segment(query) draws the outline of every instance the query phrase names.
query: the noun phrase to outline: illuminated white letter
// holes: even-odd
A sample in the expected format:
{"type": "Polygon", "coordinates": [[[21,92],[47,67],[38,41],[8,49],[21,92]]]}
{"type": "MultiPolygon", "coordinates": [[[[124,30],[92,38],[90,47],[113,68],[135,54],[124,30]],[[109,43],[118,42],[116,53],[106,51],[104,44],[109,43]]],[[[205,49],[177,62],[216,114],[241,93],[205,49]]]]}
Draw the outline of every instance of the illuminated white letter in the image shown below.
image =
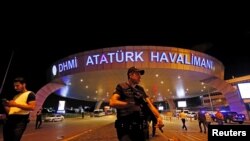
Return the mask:
{"type": "Polygon", "coordinates": [[[126,52],[126,56],[124,57],[127,59],[125,59],[127,63],[130,58],[130,61],[134,62],[133,58],[134,54],[133,52],[126,52]]]}
{"type": "Polygon", "coordinates": [[[107,59],[104,54],[101,56],[100,63],[101,65],[103,62],[108,63],[107,59]]]}
{"type": "Polygon", "coordinates": [[[120,56],[120,60],[119,57],[119,51],[116,52],[116,61],[119,62],[123,62],[124,60],[124,54],[121,49],[120,53],[121,51],[120,56]]]}
{"type": "Polygon", "coordinates": [[[183,64],[184,64],[184,58],[182,54],[180,53],[177,58],[177,59],[176,63],[180,63],[179,62],[183,64]]]}
{"type": "Polygon", "coordinates": [[[207,60],[207,64],[206,62],[208,68],[211,69],[213,68],[213,61],[209,60],[207,60]]]}
{"type": "Polygon", "coordinates": [[[93,56],[95,59],[95,64],[98,64],[98,57],[101,55],[93,55],[93,56]]]}
{"type": "Polygon", "coordinates": [[[109,58],[111,64],[112,62],[113,64],[113,57],[115,53],[107,53],[107,55],[108,55],[110,59],[109,58]]]}
{"type": "Polygon", "coordinates": [[[58,65],[59,71],[60,72],[64,71],[63,70],[63,65],[61,64],[58,65]]]}
{"type": "Polygon", "coordinates": [[[201,62],[201,67],[207,68],[206,65],[204,57],[201,62]]]}
{"type": "Polygon", "coordinates": [[[91,57],[92,56],[88,56],[86,64],[87,67],[89,64],[94,65],[94,63],[91,57]]]}
{"type": "Polygon", "coordinates": [[[200,66],[200,57],[194,56],[193,57],[193,65],[198,66],[200,66]]]}
{"type": "Polygon", "coordinates": [[[144,61],[141,55],[143,54],[142,50],[138,55],[138,52],[135,52],[135,61],[138,61],[139,60],[143,62],[144,61]]]}
{"type": "Polygon", "coordinates": [[[163,52],[161,56],[160,61],[161,62],[166,61],[164,62],[169,62],[167,56],[165,52],[163,52]]]}
{"type": "Polygon", "coordinates": [[[156,62],[160,61],[159,60],[159,52],[156,52],[155,56],[153,51],[152,53],[151,51],[151,59],[150,57],[152,63],[154,60],[154,58],[156,58],[156,62]]]}
{"type": "Polygon", "coordinates": [[[190,62],[190,58],[188,54],[186,54],[184,55],[185,59],[185,64],[192,64],[190,62]]]}
{"type": "Polygon", "coordinates": [[[68,69],[77,68],[77,66],[76,59],[72,59],[72,60],[67,61],[68,69]]]}
{"type": "Polygon", "coordinates": [[[175,62],[177,55],[175,52],[173,55],[170,51],[169,56],[170,56],[170,60],[172,63],[175,62]]]}

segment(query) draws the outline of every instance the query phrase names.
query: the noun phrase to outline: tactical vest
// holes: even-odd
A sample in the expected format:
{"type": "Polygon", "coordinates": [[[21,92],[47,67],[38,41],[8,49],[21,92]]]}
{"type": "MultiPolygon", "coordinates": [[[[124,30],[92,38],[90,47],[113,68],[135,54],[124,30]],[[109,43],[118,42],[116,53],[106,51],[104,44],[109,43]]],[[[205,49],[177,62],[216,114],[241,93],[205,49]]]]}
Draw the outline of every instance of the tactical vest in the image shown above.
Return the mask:
{"type": "MultiPolygon", "coordinates": [[[[145,114],[142,109],[143,108],[141,104],[136,102],[135,99],[135,94],[133,89],[125,82],[123,83],[121,83],[117,86],[121,88],[120,96],[120,100],[123,101],[128,101],[130,103],[135,103],[131,107],[122,109],[117,109],[117,118],[120,119],[124,119],[128,120],[133,119],[133,120],[138,119],[145,118],[145,114]]],[[[140,89],[144,89],[137,85],[136,87],[140,89]]]]}

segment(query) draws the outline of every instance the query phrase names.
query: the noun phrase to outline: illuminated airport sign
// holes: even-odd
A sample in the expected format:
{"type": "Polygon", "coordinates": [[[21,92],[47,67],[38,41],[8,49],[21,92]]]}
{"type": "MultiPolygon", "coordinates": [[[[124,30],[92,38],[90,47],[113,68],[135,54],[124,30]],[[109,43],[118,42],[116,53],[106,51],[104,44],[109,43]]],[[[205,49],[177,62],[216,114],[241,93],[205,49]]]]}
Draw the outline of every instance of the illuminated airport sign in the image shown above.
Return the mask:
{"type": "Polygon", "coordinates": [[[52,66],[52,72],[53,76],[63,73],[69,74],[71,72],[79,72],[88,70],[92,69],[101,65],[116,65],[118,68],[120,64],[125,63],[137,63],[158,64],[162,65],[166,64],[185,65],[190,65],[195,67],[199,67],[208,70],[214,70],[217,62],[215,64],[211,57],[202,53],[194,51],[182,49],[176,50],[176,48],[164,47],[158,47],[146,48],[134,47],[133,49],[129,49],[125,47],[120,47],[120,49],[115,48],[111,48],[108,50],[101,49],[87,52],[76,54],[73,56],[68,57],[58,62],[52,66]]]}
{"type": "Polygon", "coordinates": [[[106,64],[110,63],[114,63],[114,62],[118,63],[127,62],[137,62],[139,61],[144,62],[144,60],[142,56],[143,55],[143,51],[139,52],[135,51],[135,52],[128,51],[126,52],[120,51],[116,51],[118,52],[112,52],[104,54],[99,54],[89,55],[87,58],[86,66],[91,65],[96,65],[106,63],[106,64]]]}
{"type": "Polygon", "coordinates": [[[205,68],[208,69],[212,69],[213,67],[213,61],[202,57],[197,56],[193,54],[172,52],[161,52],[151,51],[149,54],[149,60],[145,60],[143,56],[144,56],[144,52],[142,51],[134,51],[136,52],[128,51],[118,51],[116,52],[110,52],[102,54],[96,54],[87,56],[86,66],[93,65],[107,64],[117,62],[115,63],[132,62],[142,62],[147,61],[151,62],[168,63],[178,63],[183,64],[192,65],[205,68]]]}
{"type": "Polygon", "coordinates": [[[78,61],[77,57],[75,57],[70,59],[69,59],[65,61],[61,62],[56,65],[53,65],[52,69],[52,73],[53,75],[57,75],[57,73],[59,73],[70,70],[75,69],[78,67],[77,59],[78,61]]]}

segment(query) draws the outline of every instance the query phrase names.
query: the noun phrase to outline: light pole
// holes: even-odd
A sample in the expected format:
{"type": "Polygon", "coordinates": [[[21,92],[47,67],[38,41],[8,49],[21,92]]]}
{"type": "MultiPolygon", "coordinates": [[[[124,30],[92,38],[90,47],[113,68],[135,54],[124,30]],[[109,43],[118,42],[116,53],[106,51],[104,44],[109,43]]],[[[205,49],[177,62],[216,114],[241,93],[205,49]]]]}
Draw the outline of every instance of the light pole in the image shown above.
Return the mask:
{"type": "Polygon", "coordinates": [[[213,111],[213,106],[210,94],[209,88],[207,86],[208,90],[208,95],[209,97],[211,110],[213,111]]]}

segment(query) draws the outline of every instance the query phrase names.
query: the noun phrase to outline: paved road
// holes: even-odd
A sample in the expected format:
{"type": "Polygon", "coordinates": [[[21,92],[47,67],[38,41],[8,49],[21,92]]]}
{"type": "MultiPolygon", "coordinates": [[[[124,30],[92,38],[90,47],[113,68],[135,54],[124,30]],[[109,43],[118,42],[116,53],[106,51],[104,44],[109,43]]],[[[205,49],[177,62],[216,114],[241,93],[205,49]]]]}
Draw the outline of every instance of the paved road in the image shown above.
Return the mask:
{"type": "MultiPolygon", "coordinates": [[[[102,127],[113,122],[116,118],[113,116],[108,116],[104,117],[98,118],[93,118],[87,117],[83,119],[81,118],[68,118],[61,122],[44,122],[41,127],[40,129],[35,129],[35,122],[31,121],[28,125],[27,129],[24,134],[22,140],[23,141],[56,141],[65,139],[69,140],[70,139],[92,131],[102,127]]],[[[3,141],[2,134],[0,134],[0,141],[3,141]]],[[[2,133],[2,128],[0,128],[0,129],[2,133]]]]}
{"type": "MultiPolygon", "coordinates": [[[[43,124],[41,129],[35,129],[34,121],[31,121],[28,127],[23,136],[22,141],[90,141],[88,140],[95,141],[118,141],[117,138],[114,126],[115,116],[105,116],[103,117],[87,117],[84,119],[78,118],[74,118],[66,119],[62,122],[47,122],[43,124]]],[[[181,121],[177,119],[172,119],[172,121],[166,120],[165,121],[164,133],[161,133],[158,129],[156,133],[156,137],[150,138],[150,141],[167,141],[174,138],[178,139],[181,141],[207,141],[207,134],[201,133],[199,132],[198,123],[197,121],[187,121],[186,125],[187,125],[188,130],[182,130],[181,125],[181,121]]],[[[0,135],[0,141],[3,141],[1,133],[0,135]]],[[[233,123],[236,124],[238,123],[233,123]]]]}
{"type": "MultiPolygon", "coordinates": [[[[150,141],[167,141],[170,139],[180,139],[180,141],[206,141],[207,139],[207,134],[201,133],[199,131],[198,125],[197,121],[191,121],[193,122],[188,121],[186,125],[187,125],[188,129],[186,132],[186,130],[182,130],[181,125],[181,121],[176,119],[171,120],[173,121],[165,120],[165,126],[164,131],[162,134],[158,129],[155,137],[150,137],[150,141]]],[[[114,123],[111,123],[104,126],[103,127],[80,136],[75,138],[69,141],[90,141],[88,140],[95,141],[118,141],[116,135],[115,129],[114,127],[114,123]]]]}

